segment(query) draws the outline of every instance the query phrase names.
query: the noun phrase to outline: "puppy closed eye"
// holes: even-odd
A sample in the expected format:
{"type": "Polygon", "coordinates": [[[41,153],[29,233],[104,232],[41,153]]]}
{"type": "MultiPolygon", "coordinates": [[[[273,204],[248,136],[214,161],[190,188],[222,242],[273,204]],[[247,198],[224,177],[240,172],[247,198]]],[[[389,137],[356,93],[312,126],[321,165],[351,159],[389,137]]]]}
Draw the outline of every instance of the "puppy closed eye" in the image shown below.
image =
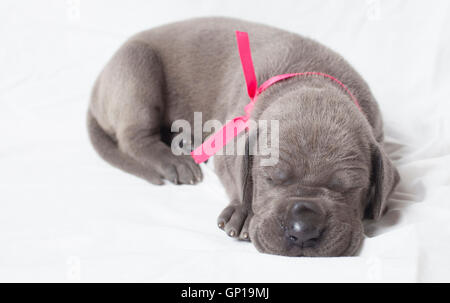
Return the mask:
{"type": "Polygon", "coordinates": [[[287,183],[289,180],[289,174],[287,171],[280,169],[276,169],[276,168],[269,171],[263,171],[263,174],[266,182],[272,185],[279,185],[287,183]]]}
{"type": "Polygon", "coordinates": [[[350,172],[340,171],[339,171],[334,174],[333,174],[329,180],[328,184],[328,188],[329,188],[334,191],[340,192],[344,192],[363,187],[364,186],[361,177],[356,174],[350,172]]]}
{"type": "Polygon", "coordinates": [[[349,185],[347,181],[337,177],[332,177],[328,184],[328,186],[331,190],[340,192],[345,191],[349,188],[349,185]]]}

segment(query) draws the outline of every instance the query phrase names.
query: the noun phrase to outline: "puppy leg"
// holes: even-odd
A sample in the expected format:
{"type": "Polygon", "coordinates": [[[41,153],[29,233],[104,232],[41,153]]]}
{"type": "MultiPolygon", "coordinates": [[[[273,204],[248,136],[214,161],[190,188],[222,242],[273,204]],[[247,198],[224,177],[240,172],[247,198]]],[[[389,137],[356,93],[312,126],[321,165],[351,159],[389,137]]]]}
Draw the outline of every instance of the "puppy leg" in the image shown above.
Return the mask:
{"type": "Polygon", "coordinates": [[[142,125],[127,126],[127,129],[120,133],[119,146],[128,154],[143,165],[155,170],[166,179],[176,184],[194,184],[202,180],[202,174],[200,168],[193,160],[190,156],[175,156],[167,145],[161,141],[159,133],[153,133],[142,125]]]}
{"type": "Polygon", "coordinates": [[[253,216],[251,204],[251,199],[247,199],[246,202],[242,201],[244,188],[243,187],[244,182],[243,177],[244,156],[217,156],[214,160],[214,164],[215,170],[225,188],[228,195],[231,201],[229,205],[222,211],[217,220],[218,227],[224,230],[228,236],[242,240],[250,241],[248,229],[250,222],[253,216]]]}
{"type": "Polygon", "coordinates": [[[95,149],[102,158],[114,166],[139,177],[144,179],[153,184],[158,185],[164,184],[159,174],[155,170],[147,168],[119,150],[115,141],[100,127],[95,119],[89,111],[88,113],[87,122],[90,139],[95,149]]]}
{"type": "MultiPolygon", "coordinates": [[[[202,180],[202,174],[199,167],[190,156],[177,156],[173,154],[169,146],[162,142],[160,133],[162,116],[165,109],[164,90],[164,73],[158,56],[147,44],[137,41],[132,41],[126,43],[115,55],[106,67],[100,78],[99,95],[102,100],[97,107],[101,113],[102,118],[109,122],[113,126],[120,151],[129,156],[141,165],[151,171],[176,184],[193,184],[202,180]]],[[[96,118],[101,123],[101,119],[96,118]]]]}

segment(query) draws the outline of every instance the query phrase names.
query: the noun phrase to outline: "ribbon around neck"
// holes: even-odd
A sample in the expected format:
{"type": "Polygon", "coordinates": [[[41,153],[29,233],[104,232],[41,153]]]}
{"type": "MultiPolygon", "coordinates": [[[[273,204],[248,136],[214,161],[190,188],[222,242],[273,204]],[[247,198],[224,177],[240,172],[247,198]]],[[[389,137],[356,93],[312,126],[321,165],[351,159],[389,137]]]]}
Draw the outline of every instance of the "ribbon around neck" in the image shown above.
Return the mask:
{"type": "Polygon", "coordinates": [[[236,31],[237,44],[246,84],[250,102],[244,107],[245,115],[237,117],[228,122],[219,130],[210,136],[199,146],[191,152],[191,156],[197,164],[203,163],[223,148],[227,144],[242,132],[248,129],[248,122],[255,103],[258,96],[269,87],[278,82],[296,76],[320,76],[331,80],[336,83],[347,93],[358,108],[362,110],[356,98],[344,84],[333,76],[319,72],[310,72],[283,74],[272,77],[266,81],[259,87],[258,86],[250,48],[248,33],[244,32],[236,31]]]}

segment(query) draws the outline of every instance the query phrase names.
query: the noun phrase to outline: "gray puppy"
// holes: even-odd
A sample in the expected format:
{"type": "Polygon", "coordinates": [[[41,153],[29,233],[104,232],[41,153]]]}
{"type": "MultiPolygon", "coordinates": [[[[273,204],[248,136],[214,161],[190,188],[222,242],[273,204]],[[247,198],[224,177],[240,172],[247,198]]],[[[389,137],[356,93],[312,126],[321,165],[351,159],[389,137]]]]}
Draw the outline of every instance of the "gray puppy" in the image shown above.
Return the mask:
{"type": "Polygon", "coordinates": [[[291,256],[338,256],[355,254],[363,238],[362,220],[366,218],[377,219],[382,215],[387,199],[399,180],[399,175],[382,148],[383,134],[380,113],[376,102],[364,80],[342,57],[316,42],[298,35],[263,25],[225,18],[201,18],[172,24],[139,33],[128,40],[116,53],[102,71],[95,84],[88,113],[88,127],[92,143],[102,157],[116,167],[145,179],[154,184],[163,184],[163,178],[178,184],[193,184],[202,180],[202,172],[189,155],[175,156],[168,145],[171,137],[170,128],[174,120],[183,119],[193,123],[193,112],[202,112],[204,121],[214,119],[224,122],[242,114],[244,106],[249,102],[235,39],[235,29],[249,33],[258,84],[277,74],[300,72],[320,72],[334,76],[346,85],[360,103],[361,111],[352,101],[349,95],[334,82],[322,77],[295,77],[275,84],[259,97],[252,114],[252,120],[279,120],[279,162],[273,167],[260,166],[261,156],[255,155],[215,156],[215,167],[231,201],[218,218],[218,224],[229,236],[252,241],[260,252],[291,256]]]}

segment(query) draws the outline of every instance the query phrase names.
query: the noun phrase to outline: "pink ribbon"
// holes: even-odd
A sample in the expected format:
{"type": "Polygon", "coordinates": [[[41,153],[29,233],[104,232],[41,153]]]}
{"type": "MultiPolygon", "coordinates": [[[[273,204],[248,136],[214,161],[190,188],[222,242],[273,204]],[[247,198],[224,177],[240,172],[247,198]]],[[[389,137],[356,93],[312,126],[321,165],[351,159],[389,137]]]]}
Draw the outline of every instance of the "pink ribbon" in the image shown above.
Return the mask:
{"type": "Polygon", "coordinates": [[[334,77],[320,72],[311,72],[284,74],[272,77],[266,81],[258,88],[257,81],[253,64],[250,47],[248,34],[245,32],[236,31],[237,43],[242,66],[247,87],[248,94],[250,98],[250,102],[244,107],[245,115],[237,117],[225,124],[221,129],[210,136],[199,146],[190,153],[196,163],[201,163],[205,161],[220,150],[227,144],[245,130],[248,129],[248,122],[253,108],[258,96],[273,84],[286,79],[297,76],[321,76],[330,79],[338,84],[350,97],[358,108],[362,110],[356,98],[344,84],[334,77]]]}

